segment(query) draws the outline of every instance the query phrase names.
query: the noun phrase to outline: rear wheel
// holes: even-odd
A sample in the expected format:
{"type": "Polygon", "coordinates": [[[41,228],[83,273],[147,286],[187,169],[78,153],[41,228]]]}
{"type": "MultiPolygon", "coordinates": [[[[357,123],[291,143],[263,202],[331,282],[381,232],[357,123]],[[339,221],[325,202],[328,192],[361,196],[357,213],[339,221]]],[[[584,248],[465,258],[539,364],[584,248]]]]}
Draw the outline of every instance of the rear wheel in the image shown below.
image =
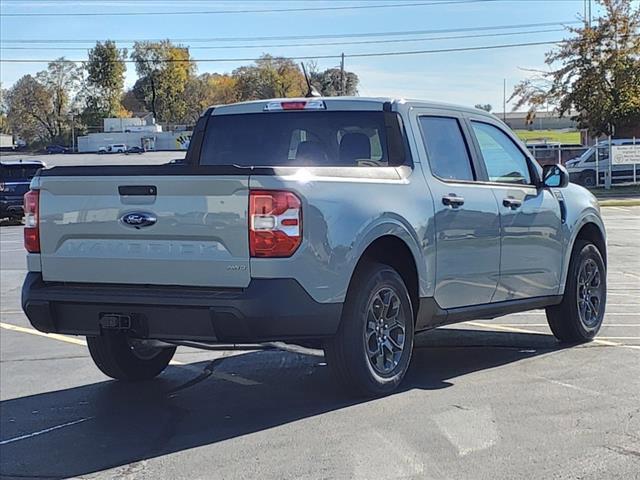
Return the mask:
{"type": "Polygon", "coordinates": [[[583,174],[581,182],[583,186],[588,187],[594,187],[596,184],[596,175],[594,171],[590,171],[583,174]]]}
{"type": "Polygon", "coordinates": [[[367,396],[389,394],[399,386],[408,368],[412,352],[414,332],[413,311],[408,291],[400,275],[392,267],[374,262],[361,267],[355,275],[345,303],[340,329],[336,336],[325,345],[325,354],[330,367],[340,383],[355,393],[367,396]]]}
{"type": "Polygon", "coordinates": [[[601,328],[606,306],[606,268],[600,252],[594,244],[579,239],[575,245],[571,257],[565,291],[562,302],[558,305],[546,308],[546,313],[549,325],[553,333],[561,342],[572,343],[580,343],[592,340],[601,328]]]}
{"type": "Polygon", "coordinates": [[[176,351],[176,347],[162,348],[150,346],[139,340],[134,339],[124,334],[108,332],[96,337],[87,337],[87,342],[90,354],[95,364],[105,375],[118,380],[126,380],[130,381],[151,379],[160,374],[168,365],[176,351]]]}

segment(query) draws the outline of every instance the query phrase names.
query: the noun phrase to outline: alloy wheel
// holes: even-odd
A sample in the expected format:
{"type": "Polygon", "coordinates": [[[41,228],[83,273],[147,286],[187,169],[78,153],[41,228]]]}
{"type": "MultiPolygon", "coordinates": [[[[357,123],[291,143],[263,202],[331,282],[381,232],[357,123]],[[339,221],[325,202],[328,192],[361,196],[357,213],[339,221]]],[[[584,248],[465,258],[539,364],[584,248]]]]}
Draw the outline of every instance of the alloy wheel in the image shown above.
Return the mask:
{"type": "Polygon", "coordinates": [[[596,328],[600,322],[603,311],[604,285],[599,267],[593,259],[587,258],[582,263],[579,268],[577,286],[577,297],[578,311],[582,324],[588,329],[596,328]]]}
{"type": "Polygon", "coordinates": [[[405,345],[406,321],[399,296],[392,288],[384,287],[376,292],[371,298],[367,311],[367,318],[364,339],[369,363],[377,373],[386,376],[392,374],[401,360],[405,345]]]}

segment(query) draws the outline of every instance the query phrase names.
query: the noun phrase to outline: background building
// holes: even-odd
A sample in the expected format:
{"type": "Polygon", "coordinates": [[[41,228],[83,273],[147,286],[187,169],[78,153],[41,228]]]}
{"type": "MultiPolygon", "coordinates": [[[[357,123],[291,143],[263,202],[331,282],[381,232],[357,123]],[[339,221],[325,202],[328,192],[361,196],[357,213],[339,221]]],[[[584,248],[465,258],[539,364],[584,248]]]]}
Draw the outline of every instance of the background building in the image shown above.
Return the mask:
{"type": "Polygon", "coordinates": [[[185,127],[166,132],[157,124],[151,115],[141,118],[106,118],[103,122],[103,132],[93,133],[77,138],[77,147],[79,152],[95,152],[114,144],[124,144],[128,147],[138,146],[148,150],[184,150],[188,148],[192,132],[185,127]]]}

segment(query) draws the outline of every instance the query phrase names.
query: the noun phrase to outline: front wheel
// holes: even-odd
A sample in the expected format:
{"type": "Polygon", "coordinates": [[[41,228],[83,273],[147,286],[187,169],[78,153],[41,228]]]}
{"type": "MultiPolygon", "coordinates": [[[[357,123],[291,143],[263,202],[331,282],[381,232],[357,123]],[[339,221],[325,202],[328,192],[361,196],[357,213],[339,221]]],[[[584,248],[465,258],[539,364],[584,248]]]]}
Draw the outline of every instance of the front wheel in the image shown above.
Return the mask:
{"type": "Polygon", "coordinates": [[[577,240],[570,261],[568,275],[562,302],[546,309],[547,320],[555,337],[563,343],[581,343],[591,341],[601,328],[604,316],[606,303],[606,268],[600,252],[594,244],[583,240],[577,240]]]}
{"type": "Polygon", "coordinates": [[[346,299],[340,328],[336,336],[325,345],[325,353],[329,366],[341,384],[355,393],[366,396],[374,396],[388,394],[397,388],[403,379],[409,365],[413,347],[414,329],[412,304],[405,284],[401,276],[392,268],[386,265],[375,263],[362,265],[356,273],[346,299]]]}
{"type": "Polygon", "coordinates": [[[122,333],[114,333],[110,332],[94,337],[87,337],[87,342],[90,354],[95,364],[105,375],[118,380],[138,381],[152,379],[161,373],[168,365],[176,351],[176,347],[162,348],[149,346],[122,333]]]}

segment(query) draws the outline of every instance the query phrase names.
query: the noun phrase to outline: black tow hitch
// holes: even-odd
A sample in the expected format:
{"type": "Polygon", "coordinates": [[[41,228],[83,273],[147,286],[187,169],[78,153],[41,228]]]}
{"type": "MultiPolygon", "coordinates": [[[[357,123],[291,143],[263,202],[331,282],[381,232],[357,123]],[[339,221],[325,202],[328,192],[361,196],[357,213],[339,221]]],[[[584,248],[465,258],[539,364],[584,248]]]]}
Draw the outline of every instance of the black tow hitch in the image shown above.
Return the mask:
{"type": "Polygon", "coordinates": [[[115,330],[130,330],[132,326],[132,320],[131,315],[116,313],[100,313],[99,324],[102,329],[115,330]]]}

